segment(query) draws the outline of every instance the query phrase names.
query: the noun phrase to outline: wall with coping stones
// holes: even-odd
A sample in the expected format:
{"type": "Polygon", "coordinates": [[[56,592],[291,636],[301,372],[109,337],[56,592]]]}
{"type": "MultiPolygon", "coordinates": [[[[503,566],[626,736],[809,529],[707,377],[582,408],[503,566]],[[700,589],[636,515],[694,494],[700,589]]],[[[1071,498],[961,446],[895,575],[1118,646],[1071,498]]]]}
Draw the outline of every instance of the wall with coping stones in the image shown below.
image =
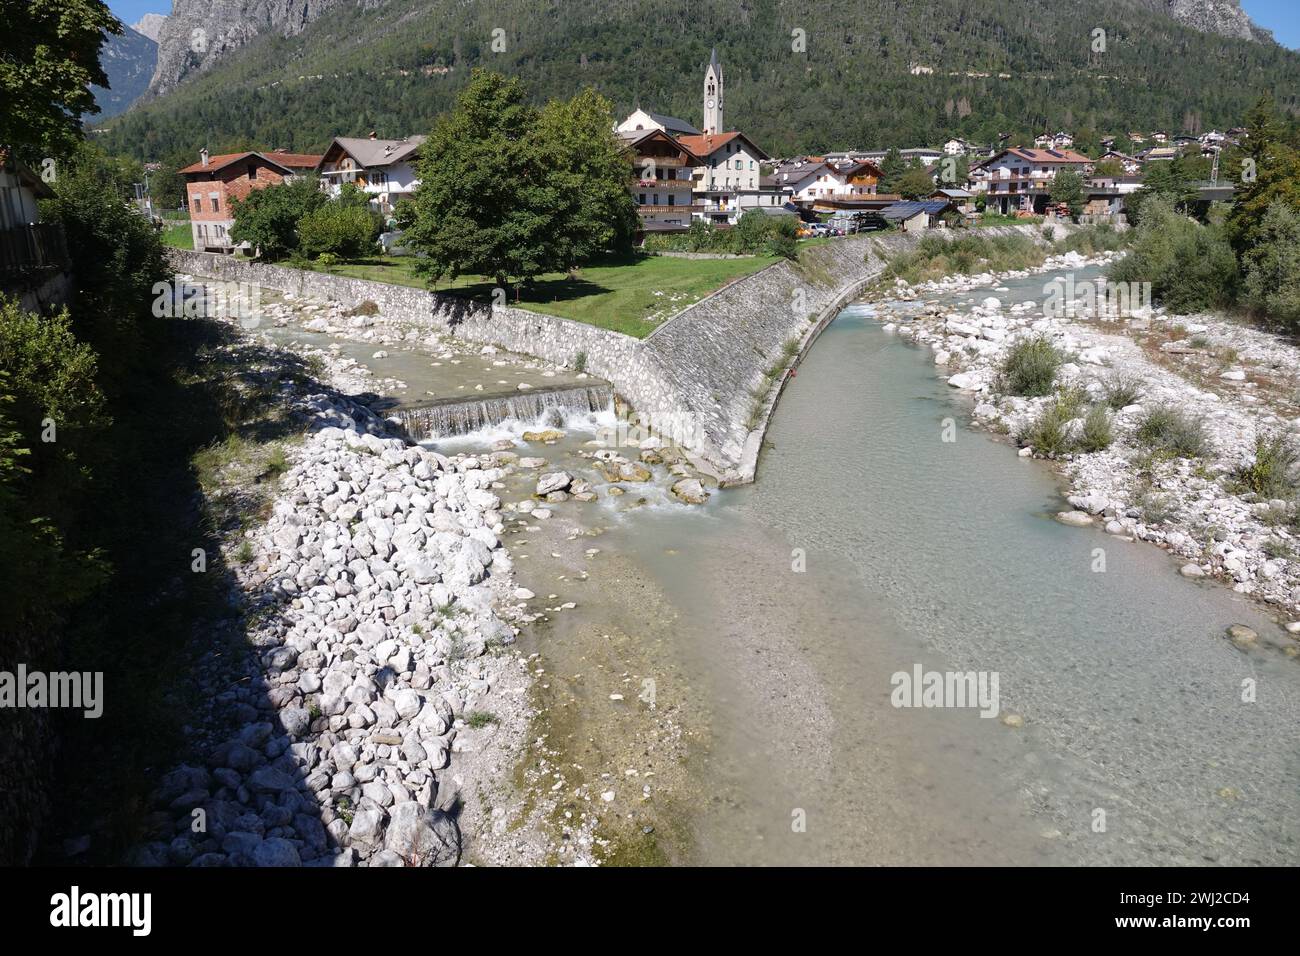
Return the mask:
{"type": "MultiPolygon", "coordinates": [[[[572,366],[579,353],[586,353],[586,371],[612,382],[620,396],[648,422],[692,423],[683,438],[698,463],[727,483],[752,482],[766,426],[778,400],[785,376],[772,388],[764,373],[781,359],[787,342],[797,342],[796,362],[835,315],[884,269],[888,258],[914,247],[921,236],[891,231],[887,234],[854,236],[805,249],[800,264],[784,261],[732,282],[674,316],[642,340],[586,324],[511,307],[498,307],[421,289],[245,261],[221,255],[174,250],[169,255],[176,271],[220,280],[253,283],[303,297],[336,301],[350,307],[372,300],[386,316],[473,342],[529,354],[555,364],[572,366]]],[[[1026,226],[980,230],[980,235],[1023,234],[1041,241],[1041,228],[1026,226]]],[[[948,237],[947,231],[932,231],[924,235],[948,237]]]]}

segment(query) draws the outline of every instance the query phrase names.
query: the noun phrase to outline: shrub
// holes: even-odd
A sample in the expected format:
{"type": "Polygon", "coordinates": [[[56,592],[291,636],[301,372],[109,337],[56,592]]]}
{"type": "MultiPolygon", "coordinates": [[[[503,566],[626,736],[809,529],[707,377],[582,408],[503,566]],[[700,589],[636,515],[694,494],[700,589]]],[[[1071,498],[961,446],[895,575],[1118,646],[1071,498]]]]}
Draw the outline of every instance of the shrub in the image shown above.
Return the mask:
{"type": "Polygon", "coordinates": [[[1158,525],[1170,520],[1176,515],[1177,509],[1174,500],[1168,495],[1157,493],[1148,488],[1138,497],[1137,506],[1142,515],[1144,521],[1149,524],[1158,525]]]}
{"type": "Polygon", "coordinates": [[[1039,415],[1020,436],[1022,443],[1032,447],[1036,453],[1051,457],[1062,455],[1072,450],[1074,444],[1069,435],[1068,424],[1072,417],[1068,405],[1058,398],[1044,406],[1039,415]]]}
{"type": "Polygon", "coordinates": [[[1083,452],[1096,452],[1108,448],[1113,440],[1113,432],[1110,414],[1106,406],[1099,403],[1091,408],[1084,419],[1078,440],[1078,449],[1083,452]]]}
{"type": "Polygon", "coordinates": [[[301,251],[308,256],[332,255],[341,259],[356,259],[372,251],[376,235],[374,219],[369,210],[364,207],[344,202],[329,202],[308,213],[299,223],[297,229],[301,251]]]}
{"type": "Polygon", "coordinates": [[[1135,433],[1136,440],[1156,454],[1188,458],[1203,457],[1208,451],[1208,441],[1202,420],[1192,418],[1172,406],[1162,405],[1149,409],[1139,423],[1135,433]]]}
{"type": "Polygon", "coordinates": [[[237,243],[248,242],[261,257],[271,260],[278,260],[299,249],[298,226],[307,216],[327,203],[328,199],[311,179],[297,179],[290,183],[274,185],[250,192],[244,199],[232,201],[234,223],[230,231],[230,238],[237,243]]]}
{"type": "Polygon", "coordinates": [[[1260,434],[1256,436],[1253,462],[1234,470],[1232,479],[1239,490],[1256,494],[1262,498],[1286,498],[1296,490],[1296,480],[1293,472],[1300,457],[1300,453],[1284,434],[1260,434]]]}
{"type": "Polygon", "coordinates": [[[1103,384],[1103,394],[1106,405],[1113,409],[1118,410],[1138,402],[1142,395],[1141,382],[1136,376],[1115,372],[1103,384]]]}
{"type": "Polygon", "coordinates": [[[995,388],[1004,394],[1029,397],[1040,397],[1050,394],[1058,371],[1065,358],[1064,354],[1045,337],[1037,336],[1016,341],[1003,361],[995,383],[995,388]]]}
{"type": "Polygon", "coordinates": [[[1110,270],[1108,278],[1115,282],[1150,282],[1153,297],[1175,312],[1188,313],[1226,306],[1233,300],[1238,278],[1237,262],[1232,249],[1218,226],[1203,226],[1177,212],[1163,199],[1153,198],[1144,203],[1141,223],[1137,228],[1130,253],[1110,270]]]}
{"type": "Polygon", "coordinates": [[[1118,250],[1126,244],[1126,234],[1119,232],[1106,223],[1081,227],[1062,239],[1054,243],[1053,251],[1057,253],[1076,252],[1083,255],[1095,255],[1099,253],[1118,250]]]}

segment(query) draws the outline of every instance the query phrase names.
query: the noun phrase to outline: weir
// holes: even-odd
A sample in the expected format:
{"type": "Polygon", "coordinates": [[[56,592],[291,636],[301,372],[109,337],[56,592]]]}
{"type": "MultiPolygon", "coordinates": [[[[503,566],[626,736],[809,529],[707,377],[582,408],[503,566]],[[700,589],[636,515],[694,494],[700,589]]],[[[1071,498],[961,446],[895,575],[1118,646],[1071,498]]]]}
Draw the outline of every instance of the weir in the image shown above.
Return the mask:
{"type": "Polygon", "coordinates": [[[417,441],[465,434],[512,420],[541,423],[551,427],[562,427],[571,416],[593,413],[613,409],[613,387],[605,383],[596,385],[558,386],[470,399],[454,397],[402,405],[387,411],[388,417],[398,419],[409,438],[417,441]]]}

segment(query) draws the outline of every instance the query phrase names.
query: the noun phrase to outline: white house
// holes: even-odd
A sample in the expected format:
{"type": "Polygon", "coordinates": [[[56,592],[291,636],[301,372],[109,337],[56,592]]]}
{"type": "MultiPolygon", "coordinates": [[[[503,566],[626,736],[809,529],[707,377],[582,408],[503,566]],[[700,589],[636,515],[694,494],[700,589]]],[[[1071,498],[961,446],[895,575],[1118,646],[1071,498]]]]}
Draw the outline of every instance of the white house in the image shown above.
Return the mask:
{"type": "Polygon", "coordinates": [[[820,198],[829,198],[848,193],[848,167],[841,169],[820,159],[792,159],[774,170],[774,179],[777,186],[788,191],[795,202],[810,203],[820,198]]]}
{"type": "Polygon", "coordinates": [[[986,205],[1004,214],[1020,211],[1042,210],[1046,205],[1052,182],[1061,170],[1068,169],[1081,174],[1089,173],[1093,162],[1087,157],[1069,150],[1039,149],[1018,147],[1003,150],[980,166],[980,177],[971,176],[973,189],[986,192],[986,205]]]}
{"type": "Polygon", "coordinates": [[[419,149],[426,137],[419,135],[403,140],[383,140],[372,134],[367,138],[335,138],[321,160],[317,171],[330,195],[337,195],[343,183],[352,183],[370,196],[373,204],[386,214],[390,213],[399,199],[412,195],[419,183],[416,165],[419,149]]]}

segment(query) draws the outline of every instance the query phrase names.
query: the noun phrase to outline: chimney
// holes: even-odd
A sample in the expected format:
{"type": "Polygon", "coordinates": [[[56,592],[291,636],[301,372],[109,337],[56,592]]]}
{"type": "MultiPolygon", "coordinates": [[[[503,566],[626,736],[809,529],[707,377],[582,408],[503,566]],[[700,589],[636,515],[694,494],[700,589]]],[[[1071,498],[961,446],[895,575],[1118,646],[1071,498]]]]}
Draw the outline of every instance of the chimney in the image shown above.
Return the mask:
{"type": "Polygon", "coordinates": [[[369,134],[369,140],[376,140],[377,136],[376,132],[372,130],[369,134]]]}
{"type": "Polygon", "coordinates": [[[209,163],[209,152],[205,146],[200,152],[200,161],[202,166],[206,167],[209,163]]]}

